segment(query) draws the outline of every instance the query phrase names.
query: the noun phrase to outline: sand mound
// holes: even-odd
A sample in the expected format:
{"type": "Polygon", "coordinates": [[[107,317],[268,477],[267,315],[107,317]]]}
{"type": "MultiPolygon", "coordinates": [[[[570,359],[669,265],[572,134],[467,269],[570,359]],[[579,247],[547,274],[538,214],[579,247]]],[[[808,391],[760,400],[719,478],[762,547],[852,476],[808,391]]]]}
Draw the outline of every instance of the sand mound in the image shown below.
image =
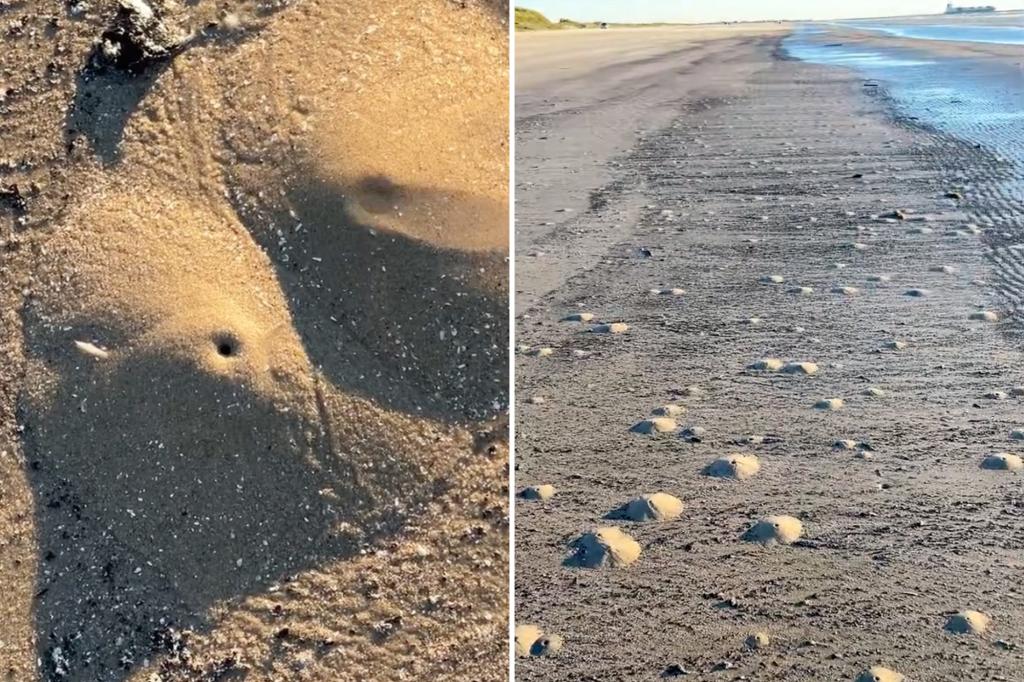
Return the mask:
{"type": "Polygon", "coordinates": [[[529,486],[523,489],[520,493],[521,498],[529,500],[534,500],[545,501],[552,498],[556,492],[555,486],[548,484],[542,484],[534,486],[529,486]]]}
{"type": "Polygon", "coordinates": [[[991,618],[987,615],[981,612],[972,610],[965,610],[949,617],[945,626],[945,630],[955,634],[962,634],[981,635],[985,633],[991,622],[991,618]]]}
{"type": "Polygon", "coordinates": [[[562,317],[562,321],[573,322],[588,322],[592,321],[595,317],[594,313],[586,312],[571,314],[563,318],[562,317]]]}
{"type": "Polygon", "coordinates": [[[651,414],[655,416],[668,417],[675,417],[685,413],[687,408],[684,406],[673,404],[667,404],[653,409],[651,414]]]}
{"type": "Polygon", "coordinates": [[[846,450],[858,450],[869,451],[873,450],[872,446],[868,443],[847,439],[838,440],[833,443],[833,449],[846,450]]]}
{"type": "Polygon", "coordinates": [[[823,411],[833,411],[841,409],[845,406],[844,400],[840,398],[821,399],[813,405],[815,409],[823,411]]]}
{"type": "Polygon", "coordinates": [[[787,293],[798,295],[809,295],[814,293],[814,288],[805,286],[801,286],[799,287],[792,287],[787,289],[787,293]]]}
{"type": "Polygon", "coordinates": [[[604,334],[618,334],[626,332],[629,328],[627,324],[619,322],[614,323],[596,325],[589,330],[593,333],[604,334]]]}
{"type": "Polygon", "coordinates": [[[782,368],[782,372],[787,374],[806,375],[813,375],[817,373],[819,368],[817,364],[812,362],[789,362],[782,368]]]}
{"type": "Polygon", "coordinates": [[[905,678],[902,674],[880,666],[875,666],[863,672],[856,678],[856,682],[904,682],[905,678]]]}
{"type": "Polygon", "coordinates": [[[678,427],[677,423],[674,419],[667,417],[655,417],[642,420],[630,428],[631,432],[647,435],[651,435],[676,431],[678,427]]]}
{"type": "Polygon", "coordinates": [[[732,478],[738,480],[746,480],[757,474],[760,470],[760,461],[755,455],[739,454],[733,454],[715,460],[706,467],[704,471],[705,475],[722,478],[732,478]]]}
{"type": "Polygon", "coordinates": [[[979,321],[994,322],[999,321],[1000,318],[997,312],[985,310],[987,311],[979,311],[969,314],[969,320],[979,321]]]}
{"type": "Polygon", "coordinates": [[[517,657],[525,657],[529,656],[534,645],[543,636],[543,632],[539,626],[532,624],[522,624],[516,626],[514,633],[515,652],[517,657]]]}
{"type": "Polygon", "coordinates": [[[748,370],[767,372],[776,372],[783,368],[784,364],[782,360],[775,358],[765,358],[756,361],[747,367],[748,370]]]}
{"type": "Polygon", "coordinates": [[[566,560],[566,565],[578,567],[595,568],[604,566],[617,567],[625,567],[637,560],[641,552],[640,544],[617,527],[603,527],[594,531],[586,533],[571,543],[572,553],[566,560]]]}
{"type": "Polygon", "coordinates": [[[803,531],[803,525],[801,521],[794,517],[782,515],[767,517],[754,525],[744,534],[743,539],[750,542],[755,542],[767,545],[776,544],[791,544],[800,539],[803,531]]]}
{"type": "Polygon", "coordinates": [[[660,492],[651,494],[643,495],[630,501],[609,514],[608,518],[617,518],[640,522],[651,521],[662,521],[674,519],[681,515],[683,508],[683,501],[669,494],[660,492]]]}
{"type": "Polygon", "coordinates": [[[748,650],[753,651],[766,649],[770,644],[770,638],[768,634],[763,632],[753,632],[744,640],[744,647],[748,650]]]}
{"type": "Polygon", "coordinates": [[[1024,470],[1024,461],[1020,456],[1009,453],[997,453],[984,458],[981,464],[981,468],[989,470],[1019,471],[1024,470]]]}
{"type": "Polygon", "coordinates": [[[686,442],[693,443],[700,443],[706,438],[706,429],[699,426],[691,426],[686,428],[680,433],[680,437],[686,442]]]}

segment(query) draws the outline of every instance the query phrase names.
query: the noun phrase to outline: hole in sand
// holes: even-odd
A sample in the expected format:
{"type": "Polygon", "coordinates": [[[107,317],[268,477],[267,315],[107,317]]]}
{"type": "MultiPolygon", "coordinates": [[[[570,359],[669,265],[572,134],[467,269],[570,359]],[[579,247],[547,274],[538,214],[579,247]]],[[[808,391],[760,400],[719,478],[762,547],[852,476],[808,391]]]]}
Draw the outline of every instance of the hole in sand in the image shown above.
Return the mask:
{"type": "Polygon", "coordinates": [[[233,357],[238,355],[240,350],[240,344],[234,337],[228,334],[220,334],[214,338],[214,342],[218,355],[225,357],[233,357]]]}

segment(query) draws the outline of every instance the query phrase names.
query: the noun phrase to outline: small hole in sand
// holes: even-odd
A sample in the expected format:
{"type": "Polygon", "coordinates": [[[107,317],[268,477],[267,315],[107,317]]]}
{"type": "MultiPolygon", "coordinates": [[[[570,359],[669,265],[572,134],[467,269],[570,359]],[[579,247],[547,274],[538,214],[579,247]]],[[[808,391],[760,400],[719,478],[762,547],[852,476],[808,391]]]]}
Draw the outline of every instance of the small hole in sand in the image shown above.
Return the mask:
{"type": "Polygon", "coordinates": [[[239,354],[239,343],[233,337],[226,335],[220,335],[214,338],[214,342],[216,346],[217,353],[223,357],[233,357],[239,354]]]}

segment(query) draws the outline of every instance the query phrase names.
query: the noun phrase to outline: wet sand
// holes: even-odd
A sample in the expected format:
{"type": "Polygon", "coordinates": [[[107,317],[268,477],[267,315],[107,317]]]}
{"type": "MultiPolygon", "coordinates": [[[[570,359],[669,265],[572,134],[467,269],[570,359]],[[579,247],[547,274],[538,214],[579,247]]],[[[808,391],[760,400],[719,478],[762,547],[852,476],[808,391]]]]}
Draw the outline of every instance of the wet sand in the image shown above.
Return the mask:
{"type": "Polygon", "coordinates": [[[985,151],[895,117],[885,94],[849,71],[779,59],[775,37],[702,44],[681,64],[672,53],[646,64],[653,76],[645,91],[660,95],[659,119],[635,123],[613,93],[614,79],[585,76],[530,95],[537,102],[574,87],[590,93],[585,114],[568,109],[529,119],[518,131],[517,182],[541,179],[518,199],[517,268],[517,487],[554,485],[549,500],[516,500],[516,620],[565,639],[559,654],[518,658],[517,680],[701,678],[776,680],[852,680],[877,665],[918,680],[1019,679],[1024,619],[1015,604],[1022,524],[1019,474],[981,466],[990,454],[1021,451],[1010,432],[1020,426],[1020,402],[1012,387],[1024,383],[1017,308],[1020,214],[1000,194],[1011,168],[985,151]],[[639,542],[640,556],[628,565],[581,569],[570,545],[582,534],[611,524],[639,542]],[[684,508],[675,520],[632,522],[606,516],[634,498],[659,491],[678,497],[684,508]],[[758,456],[760,469],[742,481],[709,476],[708,464],[736,453],[758,456]],[[613,130],[628,142],[573,166],[567,148],[587,146],[594,129],[613,130]],[[629,429],[664,404],[680,405],[675,431],[645,435],[629,429]],[[951,616],[968,608],[992,618],[985,634],[959,635],[947,630],[951,616]],[[793,542],[788,519],[775,544],[759,545],[755,523],[771,516],[795,517],[801,536],[793,542]],[[817,363],[814,375],[748,369],[765,358],[817,363]],[[589,333],[596,322],[628,324],[621,335],[589,333]],[[581,311],[594,314],[592,323],[560,321],[581,311]],[[561,177],[573,191],[559,196],[561,177]]]}
{"type": "Polygon", "coordinates": [[[23,2],[5,12],[0,131],[0,291],[0,496],[0,678],[13,681],[331,680],[397,679],[503,680],[507,675],[507,216],[507,29],[503,4],[436,1],[374,3],[84,3],[58,8],[23,2]]]}

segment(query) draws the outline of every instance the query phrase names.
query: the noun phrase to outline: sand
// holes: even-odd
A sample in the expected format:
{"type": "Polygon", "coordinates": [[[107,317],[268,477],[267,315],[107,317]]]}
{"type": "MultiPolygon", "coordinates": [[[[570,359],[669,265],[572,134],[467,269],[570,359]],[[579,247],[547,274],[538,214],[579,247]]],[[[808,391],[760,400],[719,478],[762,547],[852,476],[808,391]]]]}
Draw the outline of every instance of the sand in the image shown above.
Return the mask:
{"type": "MultiPolygon", "coordinates": [[[[991,155],[897,116],[889,93],[866,87],[857,73],[778,59],[777,43],[768,36],[680,44],[672,56],[623,44],[616,63],[607,37],[599,65],[569,50],[544,49],[545,72],[526,77],[518,131],[517,333],[522,343],[571,344],[589,356],[518,365],[516,395],[557,395],[558,410],[520,410],[517,434],[518,476],[558,486],[558,505],[520,503],[516,515],[516,616],[566,636],[561,657],[518,660],[517,679],[527,681],[694,679],[854,680],[878,665],[914,680],[1024,678],[1019,651],[1008,648],[1024,622],[1005,586],[1018,583],[1019,474],[978,467],[989,453],[1018,449],[1008,434],[1021,427],[1018,401],[979,401],[982,394],[1021,383],[1019,209],[1009,167],[991,155]],[[563,565],[566,543],[638,492],[664,490],[686,501],[679,521],[621,524],[644,550],[626,569],[588,571],[563,565]],[[635,436],[626,430],[653,406],[668,402],[687,405],[687,418],[708,429],[700,444],[635,436]],[[764,547],[741,538],[765,514],[786,514],[802,521],[805,533],[793,544],[764,547]],[[610,342],[557,322],[565,312],[585,309],[630,322],[631,332],[610,342]],[[762,464],[758,474],[742,481],[705,475],[707,465],[740,448],[762,464]],[[955,636],[942,630],[951,613],[968,607],[993,616],[990,636],[955,636]],[[747,372],[748,363],[766,357],[818,363],[814,377],[747,372]],[[908,234],[912,222],[874,220],[900,208],[909,216],[933,216],[931,234],[908,234]],[[753,630],[771,633],[767,651],[744,651],[743,641],[753,630]],[[827,397],[847,397],[845,409],[816,414],[810,406],[827,397]],[[872,444],[872,451],[831,451],[837,438],[872,444]],[[669,283],[688,292],[679,300],[648,293],[669,283]],[[997,324],[967,319],[982,309],[1003,313],[997,324]],[[985,235],[960,238],[950,233],[974,223],[985,235]],[[967,203],[944,197],[951,187],[969,188],[967,203]],[[883,387],[890,399],[860,396],[868,386],[883,387]],[[862,287],[856,296],[831,295],[835,286],[862,287]],[[679,397],[690,384],[705,389],[700,398],[679,397]],[[786,295],[789,286],[813,287],[810,295],[786,295]],[[782,275],[782,285],[760,284],[760,276],[782,275]],[[924,298],[902,296],[910,287],[928,290],[924,298]],[[897,352],[884,344],[897,338],[910,344],[897,352]],[[931,272],[936,264],[955,266],[959,273],[931,272]],[[737,446],[746,433],[765,438],[737,446]],[[884,273],[894,284],[866,281],[884,273]]],[[[537,61],[522,41],[520,74],[537,61]]]]}
{"type": "Polygon", "coordinates": [[[22,3],[5,18],[24,22],[25,35],[5,35],[4,181],[24,189],[24,202],[3,206],[3,325],[0,329],[0,485],[1,586],[9,596],[0,613],[0,667],[10,679],[115,680],[278,679],[505,679],[507,649],[507,450],[502,415],[507,405],[507,48],[500,6],[435,1],[341,6],[308,2],[277,6],[193,4],[121,10],[106,1],[64,12],[22,3]],[[49,78],[35,76],[50,61],[49,78]]]}

